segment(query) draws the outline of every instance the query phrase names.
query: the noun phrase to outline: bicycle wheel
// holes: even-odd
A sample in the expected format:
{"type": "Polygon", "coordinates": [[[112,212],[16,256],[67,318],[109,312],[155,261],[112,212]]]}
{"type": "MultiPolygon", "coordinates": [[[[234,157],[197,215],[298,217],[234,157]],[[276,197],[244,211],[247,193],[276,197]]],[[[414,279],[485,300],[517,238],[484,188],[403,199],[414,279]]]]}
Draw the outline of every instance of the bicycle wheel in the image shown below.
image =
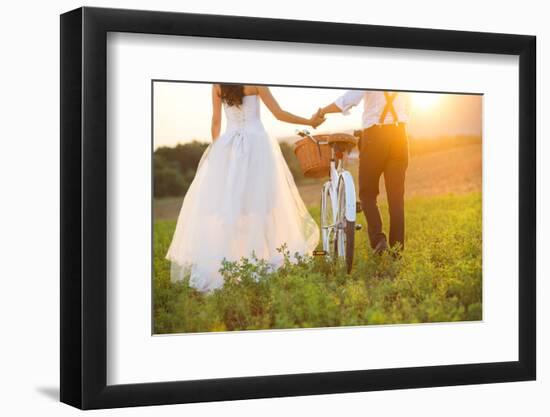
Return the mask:
{"type": "Polygon", "coordinates": [[[334,258],[336,254],[335,251],[335,223],[333,203],[332,202],[330,188],[330,182],[328,182],[323,185],[321,197],[321,234],[323,250],[327,256],[334,258]]]}
{"type": "Polygon", "coordinates": [[[335,247],[338,257],[343,258],[346,264],[347,273],[349,274],[352,268],[354,255],[355,225],[355,221],[348,220],[345,215],[346,201],[347,196],[346,193],[345,183],[341,177],[338,187],[338,206],[336,228],[336,232],[335,247]]]}

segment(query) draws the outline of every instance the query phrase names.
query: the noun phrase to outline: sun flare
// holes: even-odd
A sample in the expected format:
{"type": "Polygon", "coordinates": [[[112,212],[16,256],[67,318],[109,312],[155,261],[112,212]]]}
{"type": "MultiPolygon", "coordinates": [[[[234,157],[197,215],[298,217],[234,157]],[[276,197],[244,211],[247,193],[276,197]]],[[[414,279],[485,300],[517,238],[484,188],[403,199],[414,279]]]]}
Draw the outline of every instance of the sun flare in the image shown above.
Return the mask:
{"type": "Polygon", "coordinates": [[[415,109],[424,110],[428,110],[432,108],[439,102],[440,98],[440,94],[426,93],[412,93],[412,104],[415,109]]]}

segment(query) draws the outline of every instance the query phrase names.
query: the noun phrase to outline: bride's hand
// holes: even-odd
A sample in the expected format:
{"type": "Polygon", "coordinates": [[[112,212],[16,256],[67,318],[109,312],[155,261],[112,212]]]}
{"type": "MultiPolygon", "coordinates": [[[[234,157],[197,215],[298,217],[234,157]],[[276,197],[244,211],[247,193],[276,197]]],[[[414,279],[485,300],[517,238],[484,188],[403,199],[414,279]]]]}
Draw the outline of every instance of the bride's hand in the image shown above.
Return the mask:
{"type": "Polygon", "coordinates": [[[310,119],[310,125],[314,128],[318,127],[320,125],[326,120],[323,114],[322,115],[322,110],[320,107],[317,112],[312,115],[310,119]]]}

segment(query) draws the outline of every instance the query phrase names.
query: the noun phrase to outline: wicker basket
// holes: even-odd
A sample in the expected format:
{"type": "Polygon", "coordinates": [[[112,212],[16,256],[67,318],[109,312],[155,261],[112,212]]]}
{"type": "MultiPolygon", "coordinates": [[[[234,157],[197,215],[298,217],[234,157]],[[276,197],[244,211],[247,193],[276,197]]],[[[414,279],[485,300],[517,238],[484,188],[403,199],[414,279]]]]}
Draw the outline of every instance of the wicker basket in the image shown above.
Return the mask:
{"type": "Polygon", "coordinates": [[[313,137],[315,141],[308,137],[301,139],[295,143],[295,153],[300,163],[304,176],[310,178],[321,178],[329,175],[331,155],[331,149],[328,143],[328,137],[325,135],[318,135],[313,137]]]}

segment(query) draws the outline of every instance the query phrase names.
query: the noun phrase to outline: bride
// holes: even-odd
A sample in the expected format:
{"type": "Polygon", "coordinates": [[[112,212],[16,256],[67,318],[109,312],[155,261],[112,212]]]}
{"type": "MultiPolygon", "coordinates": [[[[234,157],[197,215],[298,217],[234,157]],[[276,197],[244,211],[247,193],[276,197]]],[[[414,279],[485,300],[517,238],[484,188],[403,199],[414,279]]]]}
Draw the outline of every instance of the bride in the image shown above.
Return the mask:
{"type": "Polygon", "coordinates": [[[189,285],[200,291],[211,291],[223,286],[224,280],[219,271],[223,260],[237,261],[244,257],[254,256],[267,261],[275,267],[282,263],[282,255],[276,250],[285,244],[290,253],[308,254],[317,246],[319,235],[318,226],[307,210],[300,196],[277,141],[268,135],[260,119],[260,99],[279,121],[317,127],[325,120],[317,114],[308,119],[297,116],[281,109],[268,87],[261,86],[220,84],[212,87],[213,112],[211,129],[213,142],[206,150],[200,162],[194,179],[183,201],[174,235],[166,257],[172,263],[171,276],[172,281],[180,281],[189,276],[189,285]],[[224,109],[227,124],[225,132],[220,136],[222,104],[224,109]]]}

